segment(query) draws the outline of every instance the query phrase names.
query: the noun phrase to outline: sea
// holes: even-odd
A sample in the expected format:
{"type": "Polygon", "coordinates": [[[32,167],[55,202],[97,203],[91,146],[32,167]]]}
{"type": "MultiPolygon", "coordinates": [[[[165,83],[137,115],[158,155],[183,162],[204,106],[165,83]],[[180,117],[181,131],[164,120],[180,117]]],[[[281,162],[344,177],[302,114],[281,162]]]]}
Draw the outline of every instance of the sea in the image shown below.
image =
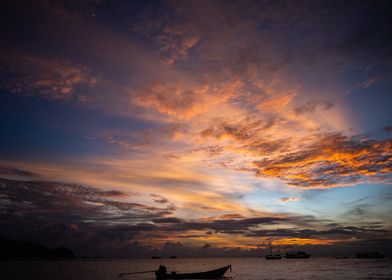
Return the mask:
{"type": "Polygon", "coordinates": [[[186,272],[198,272],[210,270],[231,264],[233,270],[226,273],[223,279],[250,280],[257,280],[270,279],[283,280],[296,279],[300,280],[347,279],[392,279],[392,258],[378,259],[338,259],[323,257],[312,257],[308,259],[296,259],[266,260],[262,258],[188,258],[166,259],[77,259],[69,261],[0,261],[0,279],[5,280],[48,280],[130,280],[134,279],[149,280],[155,279],[153,273],[142,274],[119,277],[119,273],[156,270],[160,264],[165,265],[169,271],[186,272]]]}

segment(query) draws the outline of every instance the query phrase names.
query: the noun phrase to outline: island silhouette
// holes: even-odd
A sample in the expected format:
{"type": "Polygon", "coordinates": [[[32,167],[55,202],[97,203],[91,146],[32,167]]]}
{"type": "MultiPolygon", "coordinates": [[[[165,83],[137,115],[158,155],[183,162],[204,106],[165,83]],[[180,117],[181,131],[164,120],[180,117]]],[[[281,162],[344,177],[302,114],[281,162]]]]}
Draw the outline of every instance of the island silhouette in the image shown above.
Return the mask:
{"type": "Polygon", "coordinates": [[[60,247],[52,249],[46,247],[40,244],[32,242],[23,241],[19,241],[6,238],[0,236],[0,260],[50,260],[67,259],[71,259],[75,257],[74,253],[68,248],[64,247],[60,247]]]}

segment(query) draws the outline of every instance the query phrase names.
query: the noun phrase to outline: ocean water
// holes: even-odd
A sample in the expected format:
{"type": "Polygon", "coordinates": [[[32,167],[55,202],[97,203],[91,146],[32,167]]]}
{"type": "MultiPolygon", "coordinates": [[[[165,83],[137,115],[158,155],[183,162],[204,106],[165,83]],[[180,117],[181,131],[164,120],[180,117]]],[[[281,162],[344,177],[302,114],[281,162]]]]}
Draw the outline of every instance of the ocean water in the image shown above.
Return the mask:
{"type": "Polygon", "coordinates": [[[137,279],[146,280],[155,278],[153,273],[118,277],[118,273],[151,270],[157,269],[160,264],[166,265],[169,270],[174,270],[180,272],[193,272],[209,270],[231,264],[233,268],[232,272],[227,272],[224,279],[249,280],[275,279],[280,280],[299,279],[303,280],[308,279],[316,280],[331,279],[392,279],[392,258],[378,259],[337,259],[322,257],[313,257],[305,260],[291,260],[285,259],[268,261],[263,258],[206,258],[150,259],[114,259],[55,261],[6,261],[0,262],[0,279],[5,280],[42,280],[110,280],[119,279],[128,280],[137,279]]]}

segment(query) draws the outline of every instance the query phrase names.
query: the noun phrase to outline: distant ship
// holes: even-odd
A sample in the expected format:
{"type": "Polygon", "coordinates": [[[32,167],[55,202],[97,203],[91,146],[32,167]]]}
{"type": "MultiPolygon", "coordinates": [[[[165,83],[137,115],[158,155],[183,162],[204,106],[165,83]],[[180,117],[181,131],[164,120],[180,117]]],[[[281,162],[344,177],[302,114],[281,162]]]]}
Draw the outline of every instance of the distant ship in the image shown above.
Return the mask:
{"type": "Polygon", "coordinates": [[[267,255],[266,254],[265,259],[270,260],[275,260],[282,259],[282,257],[280,253],[280,252],[277,254],[273,254],[272,248],[272,244],[270,241],[270,254],[267,255]]]}
{"type": "Polygon", "coordinates": [[[372,252],[370,253],[357,253],[356,256],[358,258],[383,258],[386,256],[383,254],[378,253],[380,252],[372,252]]]}
{"type": "Polygon", "coordinates": [[[288,252],[285,254],[285,258],[294,259],[307,259],[312,255],[305,253],[307,252],[298,251],[296,252],[288,252]]]}
{"type": "Polygon", "coordinates": [[[155,259],[161,259],[161,256],[153,256],[150,258],[155,259]]]}
{"type": "Polygon", "coordinates": [[[333,258],[338,259],[349,259],[349,256],[336,256],[333,258]]]}

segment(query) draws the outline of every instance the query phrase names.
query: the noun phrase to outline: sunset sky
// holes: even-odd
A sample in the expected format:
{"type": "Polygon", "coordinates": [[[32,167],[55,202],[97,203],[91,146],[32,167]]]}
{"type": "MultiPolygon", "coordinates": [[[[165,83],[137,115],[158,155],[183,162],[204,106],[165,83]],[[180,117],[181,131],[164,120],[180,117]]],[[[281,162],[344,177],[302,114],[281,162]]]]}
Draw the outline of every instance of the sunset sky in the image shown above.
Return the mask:
{"type": "Polygon", "coordinates": [[[92,1],[38,1],[1,1],[0,90],[0,237],[39,242],[50,247],[67,246],[80,255],[127,256],[131,257],[172,254],[187,256],[263,255],[269,239],[282,250],[301,249],[316,255],[351,254],[360,251],[392,252],[392,1],[92,1]]]}

